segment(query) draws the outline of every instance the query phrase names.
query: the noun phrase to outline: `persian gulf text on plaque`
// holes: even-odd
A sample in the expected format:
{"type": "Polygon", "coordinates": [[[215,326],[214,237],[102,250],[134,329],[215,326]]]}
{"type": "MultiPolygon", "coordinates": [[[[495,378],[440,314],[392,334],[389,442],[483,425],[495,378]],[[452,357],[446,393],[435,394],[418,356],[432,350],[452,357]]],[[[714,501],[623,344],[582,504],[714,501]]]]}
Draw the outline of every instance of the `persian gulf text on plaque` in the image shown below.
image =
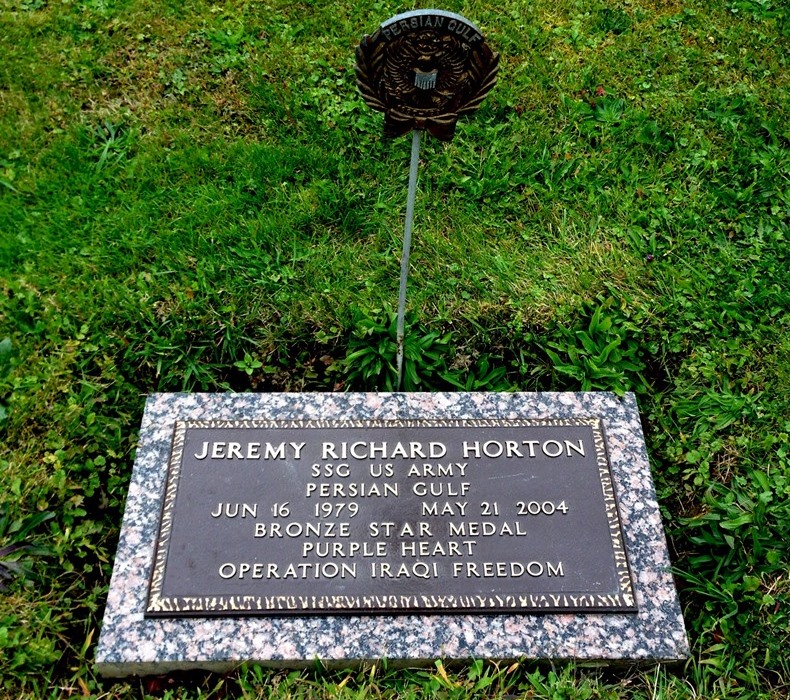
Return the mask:
{"type": "Polygon", "coordinates": [[[635,612],[636,606],[601,420],[593,417],[574,420],[204,421],[176,422],[146,615],[164,617],[181,616],[520,611],[635,612]]]}

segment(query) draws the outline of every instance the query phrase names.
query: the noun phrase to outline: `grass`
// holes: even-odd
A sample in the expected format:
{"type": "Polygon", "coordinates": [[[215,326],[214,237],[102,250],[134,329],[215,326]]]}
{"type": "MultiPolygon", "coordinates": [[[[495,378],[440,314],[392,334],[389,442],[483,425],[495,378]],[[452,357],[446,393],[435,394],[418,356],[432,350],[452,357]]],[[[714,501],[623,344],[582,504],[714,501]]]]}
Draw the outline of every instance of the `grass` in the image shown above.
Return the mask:
{"type": "Polygon", "coordinates": [[[381,140],[381,116],[366,109],[353,84],[353,50],[362,33],[404,8],[391,3],[164,0],[3,0],[0,5],[0,433],[0,571],[15,571],[0,597],[0,694],[9,697],[472,697],[782,700],[790,687],[790,590],[787,533],[790,529],[790,245],[789,12],[780,0],[450,2],[442,7],[475,20],[502,56],[499,83],[474,119],[462,121],[452,144],[424,141],[409,294],[416,388],[636,390],[694,655],[685,668],[645,670],[483,664],[398,671],[382,663],[351,672],[240,670],[225,677],[198,674],[120,683],[95,679],[91,667],[145,395],[156,390],[325,390],[384,387],[391,358],[387,323],[395,303],[409,142],[381,140]]]}

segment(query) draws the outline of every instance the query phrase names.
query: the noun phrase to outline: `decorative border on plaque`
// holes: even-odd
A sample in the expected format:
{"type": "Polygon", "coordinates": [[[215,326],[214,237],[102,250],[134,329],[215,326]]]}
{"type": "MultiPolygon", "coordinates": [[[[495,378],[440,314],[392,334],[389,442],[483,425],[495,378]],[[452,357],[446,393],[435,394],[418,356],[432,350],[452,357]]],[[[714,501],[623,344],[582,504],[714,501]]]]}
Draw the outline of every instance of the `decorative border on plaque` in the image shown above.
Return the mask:
{"type": "Polygon", "coordinates": [[[383,614],[442,611],[491,613],[510,610],[526,610],[538,612],[591,610],[597,612],[636,612],[636,603],[608,457],[602,421],[596,417],[569,419],[402,419],[392,420],[370,419],[219,420],[175,421],[165,492],[145,614],[156,617],[177,616],[268,614],[307,614],[336,613],[346,611],[350,614],[383,614]],[[598,470],[613,553],[619,591],[615,594],[574,593],[435,595],[288,595],[186,596],[166,597],[161,596],[187,430],[191,428],[218,429],[260,429],[441,428],[549,427],[587,426],[592,429],[598,470]]]}
{"type": "MultiPolygon", "coordinates": [[[[149,590],[149,595],[146,613],[162,612],[173,609],[173,600],[161,596],[168,550],[172,528],[175,505],[186,437],[186,429],[197,422],[176,421],[174,427],[170,458],[160,520],[159,537],[156,543],[156,548],[149,590]]],[[[212,423],[215,421],[204,421],[204,423],[212,423]]]]}

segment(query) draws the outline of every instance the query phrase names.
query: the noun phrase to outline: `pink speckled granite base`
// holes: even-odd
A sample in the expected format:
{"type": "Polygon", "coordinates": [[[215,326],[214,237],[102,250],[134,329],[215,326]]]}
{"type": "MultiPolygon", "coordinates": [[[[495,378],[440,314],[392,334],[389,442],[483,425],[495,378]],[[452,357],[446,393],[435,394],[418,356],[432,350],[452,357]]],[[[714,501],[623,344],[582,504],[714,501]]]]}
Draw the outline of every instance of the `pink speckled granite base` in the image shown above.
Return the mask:
{"type": "Polygon", "coordinates": [[[156,674],[185,669],[226,671],[245,661],[274,666],[305,666],[317,659],[332,667],[385,658],[396,664],[417,663],[438,659],[540,659],[596,661],[659,662],[685,659],[689,650],[652,481],[636,402],[632,394],[620,397],[607,393],[496,394],[492,393],[327,393],[319,394],[158,394],[148,398],[96,658],[97,672],[110,677],[156,674]],[[144,619],[144,615],[174,420],[267,419],[552,418],[571,418],[597,415],[603,422],[639,612],[624,614],[460,614],[294,617],[144,619]]]}

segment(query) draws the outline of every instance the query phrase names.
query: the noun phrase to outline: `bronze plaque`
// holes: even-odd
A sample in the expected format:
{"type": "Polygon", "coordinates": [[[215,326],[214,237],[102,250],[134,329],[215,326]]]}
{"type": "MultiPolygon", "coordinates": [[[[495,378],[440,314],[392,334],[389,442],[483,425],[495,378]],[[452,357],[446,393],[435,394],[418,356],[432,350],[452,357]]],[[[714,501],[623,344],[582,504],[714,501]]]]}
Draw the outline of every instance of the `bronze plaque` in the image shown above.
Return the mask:
{"type": "Polygon", "coordinates": [[[373,35],[365,35],[356,51],[356,69],[358,86],[367,104],[372,108],[385,113],[384,134],[395,138],[414,129],[425,130],[438,139],[448,141],[452,139],[459,116],[474,112],[497,81],[498,57],[488,46],[478,28],[463,16],[437,10],[418,10],[395,16],[381,25],[373,35]]]}
{"type": "Polygon", "coordinates": [[[602,427],[598,418],[574,420],[484,420],[322,421],[199,421],[176,422],[146,615],[159,617],[246,615],[529,611],[633,612],[636,608],[602,427]]]}

